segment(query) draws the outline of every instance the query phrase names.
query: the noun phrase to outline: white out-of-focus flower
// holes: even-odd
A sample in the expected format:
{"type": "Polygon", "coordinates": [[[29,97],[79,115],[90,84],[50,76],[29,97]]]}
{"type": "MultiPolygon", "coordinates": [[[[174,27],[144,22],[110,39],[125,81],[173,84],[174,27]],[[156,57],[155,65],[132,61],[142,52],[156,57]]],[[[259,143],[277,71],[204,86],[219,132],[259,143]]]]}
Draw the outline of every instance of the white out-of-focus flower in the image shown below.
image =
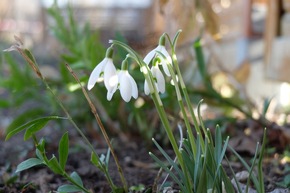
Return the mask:
{"type": "Polygon", "coordinates": [[[104,82],[105,86],[108,92],[108,94],[114,92],[117,88],[118,82],[118,78],[117,71],[113,63],[112,57],[113,53],[113,48],[111,47],[107,49],[106,56],[94,69],[91,74],[89,78],[88,84],[87,86],[88,90],[91,90],[97,82],[105,81],[104,82]]]}
{"type": "MultiPolygon", "coordinates": [[[[158,92],[163,93],[165,92],[165,79],[161,71],[158,66],[158,62],[157,61],[155,62],[154,60],[153,66],[151,68],[151,72],[155,82],[154,82],[158,92]]],[[[150,92],[150,89],[149,88],[148,83],[145,78],[144,89],[144,91],[147,96],[150,92]]]]}
{"type": "MultiPolygon", "coordinates": [[[[121,96],[125,102],[129,102],[133,96],[136,100],[138,96],[138,90],[137,85],[135,81],[131,75],[129,73],[127,69],[128,69],[128,65],[127,58],[123,61],[122,66],[122,71],[121,69],[118,73],[118,87],[117,87],[120,91],[121,96]]],[[[110,100],[111,100],[112,97],[116,90],[111,91],[113,92],[108,92],[107,99],[110,100]]]]}
{"type": "Polygon", "coordinates": [[[160,37],[159,41],[159,45],[156,48],[152,50],[147,54],[143,60],[147,65],[149,64],[156,55],[158,50],[160,52],[166,57],[166,61],[163,57],[160,57],[162,66],[164,71],[167,76],[170,76],[170,73],[168,68],[167,65],[168,61],[171,65],[172,64],[172,60],[170,56],[165,47],[165,36],[164,34],[160,37]]]}

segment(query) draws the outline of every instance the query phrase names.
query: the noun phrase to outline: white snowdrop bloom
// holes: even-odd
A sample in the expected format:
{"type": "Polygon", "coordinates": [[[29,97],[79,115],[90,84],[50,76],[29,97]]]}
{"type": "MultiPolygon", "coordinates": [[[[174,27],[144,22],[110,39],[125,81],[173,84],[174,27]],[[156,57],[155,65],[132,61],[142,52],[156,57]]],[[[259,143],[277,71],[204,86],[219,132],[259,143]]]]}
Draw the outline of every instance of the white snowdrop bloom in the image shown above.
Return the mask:
{"type": "Polygon", "coordinates": [[[106,56],[94,69],[91,74],[89,78],[88,84],[87,86],[88,90],[91,90],[97,82],[105,81],[104,82],[105,86],[108,92],[109,93],[110,93],[115,90],[116,90],[118,82],[117,70],[116,69],[113,63],[112,57],[113,51],[112,47],[109,47],[107,51],[106,56]]]}
{"type": "MultiPolygon", "coordinates": [[[[158,92],[163,93],[165,92],[165,79],[161,71],[158,66],[158,63],[157,65],[153,65],[151,68],[151,72],[155,82],[155,86],[156,86],[158,92]]],[[[145,79],[144,87],[144,91],[146,95],[149,95],[150,91],[148,84],[148,83],[145,79]]]]}
{"type": "Polygon", "coordinates": [[[112,100],[111,99],[116,90],[119,89],[120,91],[121,96],[125,102],[129,102],[133,96],[133,98],[137,99],[138,95],[138,90],[137,85],[135,81],[128,71],[128,64],[127,57],[122,63],[122,71],[121,69],[118,73],[118,81],[116,89],[115,89],[110,92],[108,92],[107,97],[108,100],[112,100]]]}
{"type": "Polygon", "coordinates": [[[135,81],[131,75],[129,74],[128,70],[121,70],[118,74],[119,85],[118,87],[120,91],[121,95],[121,96],[125,102],[129,102],[131,100],[131,96],[132,97],[136,99],[137,99],[138,95],[138,90],[137,85],[135,81]]]}
{"type": "Polygon", "coordinates": [[[170,74],[169,70],[167,66],[167,62],[169,62],[172,66],[172,60],[170,56],[165,47],[165,35],[163,35],[160,37],[159,44],[156,48],[152,50],[144,57],[143,61],[148,65],[156,55],[158,51],[159,52],[160,52],[166,57],[166,61],[163,57],[158,57],[161,59],[161,63],[164,71],[167,76],[170,76],[170,74]]]}

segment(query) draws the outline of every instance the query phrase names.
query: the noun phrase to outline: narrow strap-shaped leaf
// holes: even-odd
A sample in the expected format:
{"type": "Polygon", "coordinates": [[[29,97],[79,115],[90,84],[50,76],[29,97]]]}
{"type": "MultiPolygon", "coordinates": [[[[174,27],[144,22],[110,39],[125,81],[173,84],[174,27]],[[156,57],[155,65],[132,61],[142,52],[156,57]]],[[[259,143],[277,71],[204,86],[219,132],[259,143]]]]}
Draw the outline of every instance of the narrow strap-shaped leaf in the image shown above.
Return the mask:
{"type": "Polygon", "coordinates": [[[187,192],[185,187],[184,185],[177,177],[164,163],[164,162],[157,158],[153,153],[149,152],[149,154],[158,164],[161,168],[167,172],[174,181],[175,182],[178,184],[182,191],[183,192],[187,192]]]}
{"type": "Polygon", "coordinates": [[[221,155],[222,145],[222,136],[221,131],[219,126],[217,124],[215,131],[215,149],[214,154],[216,162],[218,162],[219,161],[221,156],[223,155],[221,155]]]}
{"type": "Polygon", "coordinates": [[[15,171],[16,173],[33,167],[39,165],[43,164],[43,161],[39,159],[35,158],[30,158],[20,163],[17,167],[16,171],[15,171]]]}
{"type": "Polygon", "coordinates": [[[227,193],[231,193],[235,192],[234,188],[230,180],[223,167],[221,167],[221,176],[224,183],[224,186],[227,193]]]}
{"type": "MultiPolygon", "coordinates": [[[[229,144],[228,146],[233,153],[234,153],[244,166],[247,170],[249,173],[251,170],[250,166],[246,163],[246,161],[233,149],[235,148],[232,148],[229,144]]],[[[255,175],[251,175],[251,178],[253,182],[255,185],[255,187],[259,187],[259,182],[256,176],[255,175]]],[[[257,150],[256,149],[255,155],[257,154],[257,150]]]]}
{"type": "Polygon", "coordinates": [[[157,142],[155,139],[152,139],[152,140],[158,149],[167,160],[168,161],[170,165],[172,165],[177,172],[180,176],[180,177],[184,177],[183,173],[178,166],[174,161],[174,160],[170,158],[170,157],[164,150],[157,142]]]}
{"type": "Polygon", "coordinates": [[[188,170],[188,174],[189,173],[192,180],[193,182],[194,180],[194,172],[197,168],[194,167],[194,163],[193,160],[191,160],[189,155],[182,149],[181,152],[182,156],[184,160],[185,166],[186,166],[188,170]]]}
{"type": "MultiPolygon", "coordinates": [[[[234,181],[236,184],[237,193],[241,193],[244,191],[242,191],[238,181],[235,173],[231,165],[231,164],[228,159],[226,155],[225,158],[225,159],[228,165],[233,176],[234,181]]],[[[230,191],[227,193],[232,193],[230,191]]],[[[226,173],[225,175],[227,176],[226,173]]],[[[230,183],[232,184],[231,181],[230,183]]],[[[226,187],[226,184],[225,185],[226,187]]]]}
{"type": "Polygon", "coordinates": [[[41,123],[46,123],[50,120],[66,119],[65,117],[53,116],[46,116],[48,117],[43,117],[35,119],[24,124],[14,129],[12,129],[7,133],[5,141],[6,140],[7,140],[16,134],[26,129],[27,128],[29,128],[34,125],[37,124],[36,126],[31,128],[31,131],[28,132],[26,137],[31,136],[30,134],[34,131],[40,128],[38,127],[42,125],[41,123]]]}
{"type": "Polygon", "coordinates": [[[65,166],[67,161],[69,149],[69,139],[68,132],[66,132],[62,137],[59,143],[58,151],[59,157],[59,164],[63,171],[64,169],[65,171],[65,166]]]}
{"type": "Polygon", "coordinates": [[[258,179],[260,188],[259,188],[261,193],[264,193],[265,191],[264,185],[263,170],[262,166],[263,166],[262,162],[266,146],[266,141],[267,135],[266,128],[265,128],[263,137],[262,146],[260,151],[260,155],[258,156],[260,156],[258,160],[258,179]]]}
{"type": "MultiPolygon", "coordinates": [[[[199,179],[198,184],[196,191],[196,192],[200,193],[198,192],[207,192],[207,173],[206,164],[203,164],[203,167],[202,167],[199,179]]],[[[206,153],[204,157],[206,158],[207,153],[205,152],[206,153]]]]}

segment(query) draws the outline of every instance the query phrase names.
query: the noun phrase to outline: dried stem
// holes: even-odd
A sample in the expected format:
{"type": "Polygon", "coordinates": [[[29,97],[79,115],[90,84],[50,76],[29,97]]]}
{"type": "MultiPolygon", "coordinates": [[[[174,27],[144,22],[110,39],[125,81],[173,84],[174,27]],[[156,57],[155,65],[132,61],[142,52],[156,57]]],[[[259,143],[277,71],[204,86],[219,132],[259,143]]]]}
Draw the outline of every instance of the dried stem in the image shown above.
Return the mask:
{"type": "Polygon", "coordinates": [[[67,69],[69,70],[69,71],[80,86],[85,97],[88,103],[95,118],[99,126],[107,144],[109,147],[112,155],[114,159],[117,166],[120,177],[124,186],[125,190],[127,190],[127,184],[124,176],[123,171],[121,167],[118,159],[111,143],[106,131],[102,122],[95,107],[90,98],[87,92],[81,83],[79,79],[68,64],[65,64],[67,69]]]}

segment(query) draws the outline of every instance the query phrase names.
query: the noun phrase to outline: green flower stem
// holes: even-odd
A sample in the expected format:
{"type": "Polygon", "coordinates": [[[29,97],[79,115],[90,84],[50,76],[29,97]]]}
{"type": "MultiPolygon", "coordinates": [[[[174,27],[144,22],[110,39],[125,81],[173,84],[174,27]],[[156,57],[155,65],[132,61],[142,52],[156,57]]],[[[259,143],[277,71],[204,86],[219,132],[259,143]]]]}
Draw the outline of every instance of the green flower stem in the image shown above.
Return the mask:
{"type": "MultiPolygon", "coordinates": [[[[193,110],[193,107],[191,101],[190,101],[188,93],[179,67],[176,55],[174,49],[172,52],[172,57],[173,65],[177,73],[178,78],[180,86],[182,91],[188,108],[192,119],[193,121],[194,126],[197,133],[201,134],[201,129],[200,131],[199,125],[197,119],[193,110]]],[[[200,139],[202,151],[205,152],[205,145],[202,135],[198,135],[200,139]]],[[[191,143],[194,143],[194,137],[192,131],[193,130],[189,130],[189,136],[191,143]]],[[[206,136],[207,131],[203,131],[206,136]]]]}
{"type": "Polygon", "coordinates": [[[177,157],[179,163],[185,175],[185,179],[187,180],[185,183],[188,189],[192,189],[192,185],[188,176],[188,171],[186,167],[185,166],[184,161],[180,152],[175,138],[173,133],[165,111],[161,100],[154,83],[154,79],[151,72],[149,68],[140,57],[132,48],[125,44],[119,41],[115,40],[111,40],[108,42],[119,46],[126,50],[129,54],[131,58],[132,58],[138,63],[143,74],[148,84],[152,98],[162,123],[164,127],[170,142],[175,153],[177,157]]]}
{"type": "Polygon", "coordinates": [[[194,156],[196,156],[197,152],[195,139],[192,132],[192,128],[191,128],[190,124],[186,111],[184,107],[183,101],[181,95],[180,89],[178,85],[178,81],[177,81],[175,73],[173,68],[171,64],[167,64],[167,66],[170,72],[172,79],[174,83],[174,85],[177,95],[178,103],[180,107],[183,117],[187,131],[188,132],[191,145],[191,146],[194,156]]]}

